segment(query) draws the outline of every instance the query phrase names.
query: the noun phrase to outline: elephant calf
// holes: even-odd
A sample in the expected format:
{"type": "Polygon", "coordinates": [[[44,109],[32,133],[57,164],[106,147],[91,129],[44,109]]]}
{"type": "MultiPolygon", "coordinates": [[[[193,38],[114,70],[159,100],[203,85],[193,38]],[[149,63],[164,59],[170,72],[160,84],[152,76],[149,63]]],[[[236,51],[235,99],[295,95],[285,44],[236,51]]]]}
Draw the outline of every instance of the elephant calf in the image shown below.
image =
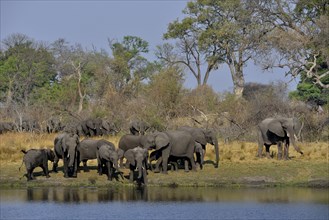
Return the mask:
{"type": "Polygon", "coordinates": [[[106,169],[107,171],[108,180],[112,180],[115,170],[119,173],[120,173],[120,171],[118,167],[118,154],[116,150],[115,149],[113,144],[111,145],[104,143],[98,148],[98,150],[96,153],[98,164],[99,175],[102,175],[106,169]]]}
{"type": "MultiPolygon", "coordinates": [[[[48,165],[48,160],[52,162],[53,162],[55,156],[53,151],[49,149],[31,149],[27,151],[23,150],[21,150],[24,154],[23,161],[21,167],[25,162],[25,165],[27,173],[27,180],[29,181],[35,179],[34,175],[33,174],[33,170],[37,167],[41,167],[43,170],[44,174],[47,178],[51,177],[49,176],[48,165]]],[[[19,169],[20,170],[21,166],[19,169]]]]}

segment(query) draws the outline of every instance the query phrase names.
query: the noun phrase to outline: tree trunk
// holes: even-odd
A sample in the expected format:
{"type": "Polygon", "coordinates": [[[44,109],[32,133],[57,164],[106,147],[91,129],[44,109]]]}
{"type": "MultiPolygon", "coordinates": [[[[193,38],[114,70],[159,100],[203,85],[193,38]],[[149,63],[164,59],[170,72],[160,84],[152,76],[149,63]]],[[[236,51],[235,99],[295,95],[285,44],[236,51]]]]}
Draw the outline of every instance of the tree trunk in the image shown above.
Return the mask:
{"type": "Polygon", "coordinates": [[[242,69],[242,65],[241,68],[239,64],[230,63],[228,64],[230,69],[230,70],[234,87],[234,93],[237,98],[241,98],[243,93],[245,81],[242,69]]]}

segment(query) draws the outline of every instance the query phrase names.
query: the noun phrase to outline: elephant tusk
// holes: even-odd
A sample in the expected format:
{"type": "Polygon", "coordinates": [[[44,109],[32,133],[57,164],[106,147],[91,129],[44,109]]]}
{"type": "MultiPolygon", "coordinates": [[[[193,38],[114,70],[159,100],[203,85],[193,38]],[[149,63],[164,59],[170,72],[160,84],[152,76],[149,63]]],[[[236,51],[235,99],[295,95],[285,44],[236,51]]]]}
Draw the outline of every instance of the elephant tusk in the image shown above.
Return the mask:
{"type": "Polygon", "coordinates": [[[71,156],[68,154],[67,157],[68,158],[71,156]]]}

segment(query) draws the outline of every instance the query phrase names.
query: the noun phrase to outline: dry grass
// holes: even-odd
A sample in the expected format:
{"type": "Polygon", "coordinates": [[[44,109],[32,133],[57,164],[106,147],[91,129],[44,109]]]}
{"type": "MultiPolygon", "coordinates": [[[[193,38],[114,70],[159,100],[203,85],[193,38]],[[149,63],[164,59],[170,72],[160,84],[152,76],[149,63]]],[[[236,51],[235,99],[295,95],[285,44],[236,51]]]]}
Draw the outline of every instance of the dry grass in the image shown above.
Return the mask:
{"type": "MultiPolygon", "coordinates": [[[[0,158],[1,162],[8,161],[16,162],[21,160],[22,156],[21,149],[27,150],[34,148],[38,149],[41,148],[53,148],[53,142],[57,134],[46,134],[24,133],[7,133],[0,136],[0,158]]],[[[257,162],[256,154],[258,148],[257,143],[245,142],[231,142],[233,143],[225,144],[219,143],[220,152],[220,161],[242,162],[244,161],[253,162],[257,162]]],[[[329,155],[329,143],[319,142],[321,143],[298,143],[304,154],[303,156],[296,152],[293,147],[290,147],[290,156],[294,158],[302,158],[305,160],[328,161],[329,155]]],[[[215,160],[215,152],[213,146],[208,145],[205,157],[205,160],[215,160]]],[[[120,137],[118,136],[106,136],[101,138],[103,138],[114,143],[117,147],[120,137]]],[[[277,154],[277,147],[273,145],[270,149],[271,153],[275,158],[277,154]]],[[[93,139],[102,139],[98,137],[93,139]]]]}
{"type": "MultiPolygon", "coordinates": [[[[213,146],[207,146],[204,169],[199,171],[186,173],[183,171],[171,172],[167,175],[157,174],[149,171],[149,185],[162,186],[224,186],[249,184],[251,182],[261,182],[265,184],[276,185],[309,185],[313,181],[325,181],[324,185],[328,184],[329,178],[328,157],[329,147],[328,143],[300,143],[299,145],[304,152],[304,155],[300,155],[291,146],[290,151],[291,161],[278,161],[276,158],[277,146],[272,146],[270,150],[272,151],[275,159],[257,158],[256,155],[258,146],[257,143],[245,142],[234,142],[227,144],[220,143],[220,167],[216,170],[212,164],[207,162],[216,160],[213,146]]],[[[98,176],[96,169],[92,169],[87,173],[81,172],[76,179],[65,179],[62,172],[56,173],[51,173],[51,178],[47,179],[41,175],[37,177],[38,180],[27,183],[25,178],[21,178],[25,172],[24,168],[18,171],[23,155],[19,150],[23,149],[27,150],[33,148],[53,148],[53,144],[56,134],[7,133],[0,136],[0,185],[4,187],[48,186],[101,186],[129,184],[128,180],[108,182],[105,176],[98,176]]],[[[103,138],[112,142],[117,146],[120,137],[107,136],[103,138]]],[[[96,167],[96,160],[88,161],[88,166],[96,167]]],[[[130,170],[123,169],[126,176],[130,170]]],[[[35,172],[41,172],[41,168],[36,168],[35,172]]],[[[60,159],[59,166],[61,169],[62,163],[60,159]]],[[[48,167],[52,168],[50,162],[48,167]]]]}

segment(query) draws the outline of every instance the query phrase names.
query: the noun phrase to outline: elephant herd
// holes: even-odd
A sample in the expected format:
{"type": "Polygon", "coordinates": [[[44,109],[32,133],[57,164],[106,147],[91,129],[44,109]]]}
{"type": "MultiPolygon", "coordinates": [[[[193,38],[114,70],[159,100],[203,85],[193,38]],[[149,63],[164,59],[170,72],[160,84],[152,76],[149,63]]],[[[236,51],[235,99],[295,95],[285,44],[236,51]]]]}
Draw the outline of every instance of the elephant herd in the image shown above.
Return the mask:
{"type": "Polygon", "coordinates": [[[25,119],[19,120],[15,122],[0,122],[0,134],[8,132],[16,131],[21,132],[41,132],[54,133],[63,132],[75,133],[80,136],[91,137],[95,136],[112,135],[116,134],[119,130],[113,122],[109,122],[108,120],[100,118],[89,118],[87,119],[65,124],[57,117],[52,117],[44,123],[40,123],[36,120],[25,119]]]}
{"type": "MultiPolygon", "coordinates": [[[[99,175],[106,174],[109,181],[115,176],[122,176],[120,169],[124,168],[123,159],[126,159],[125,167],[130,169],[129,180],[134,181],[134,170],[138,172],[136,182],[147,184],[147,170],[151,169],[156,173],[160,172],[164,173],[168,173],[168,164],[177,169],[177,164],[182,163],[186,172],[190,170],[196,171],[198,165],[202,170],[204,161],[204,156],[206,152],[206,145],[210,144],[214,146],[215,154],[215,161],[211,161],[216,169],[219,165],[219,154],[218,141],[215,131],[211,129],[205,129],[185,126],[169,131],[144,133],[149,127],[138,121],[139,125],[132,123],[130,126],[130,134],[123,135],[120,139],[117,147],[112,143],[103,139],[97,140],[86,138],[81,141],[76,133],[63,133],[58,135],[54,141],[54,150],[32,149],[24,152],[23,162],[26,167],[28,180],[34,179],[33,172],[34,168],[40,166],[43,170],[44,174],[49,177],[48,165],[47,164],[48,160],[53,161],[53,172],[57,172],[57,168],[59,159],[63,159],[63,167],[64,177],[77,177],[78,168],[81,161],[83,162],[83,170],[88,171],[87,160],[97,159],[97,171],[99,175]],[[153,160],[157,163],[152,164],[153,160]]],[[[289,159],[288,149],[291,142],[297,152],[303,154],[301,150],[296,146],[296,134],[300,128],[296,119],[279,117],[277,118],[268,118],[259,123],[258,146],[259,144],[257,157],[262,157],[262,151],[264,144],[266,148],[266,156],[269,157],[269,149],[271,145],[278,145],[278,159],[282,159],[282,147],[283,149],[283,159],[289,159]]]]}

